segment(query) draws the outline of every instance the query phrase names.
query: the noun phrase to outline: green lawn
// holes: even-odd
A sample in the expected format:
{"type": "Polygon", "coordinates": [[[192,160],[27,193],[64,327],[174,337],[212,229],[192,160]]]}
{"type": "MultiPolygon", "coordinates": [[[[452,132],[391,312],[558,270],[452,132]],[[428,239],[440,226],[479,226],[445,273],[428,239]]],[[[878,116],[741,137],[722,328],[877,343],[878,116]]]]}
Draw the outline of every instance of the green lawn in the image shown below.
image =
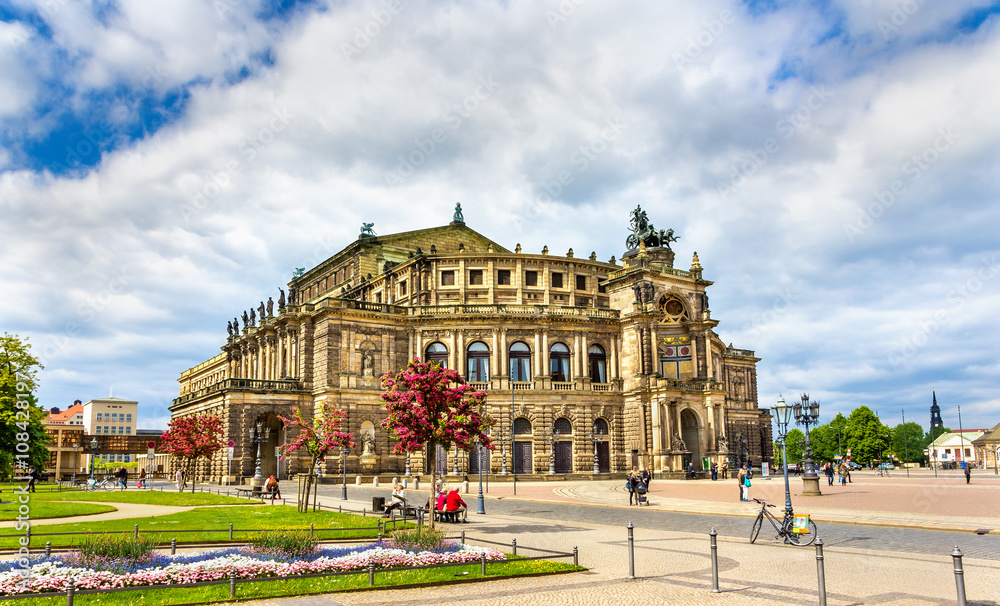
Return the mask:
{"type": "MultiPolygon", "coordinates": [[[[32,498],[29,502],[29,509],[28,516],[31,520],[77,516],[101,513],[117,510],[114,506],[94,503],[78,503],[45,501],[32,498]]],[[[0,508],[0,521],[7,521],[16,519],[19,514],[20,502],[5,502],[0,508]]]]}
{"type": "MultiPolygon", "coordinates": [[[[81,539],[80,535],[41,536],[42,533],[112,531],[132,531],[137,523],[141,532],[149,531],[157,533],[159,542],[169,543],[172,538],[177,538],[179,544],[189,542],[217,542],[228,541],[228,527],[232,522],[235,531],[254,529],[308,530],[310,523],[316,528],[349,528],[368,527],[364,530],[315,532],[318,538],[377,538],[376,518],[322,511],[313,513],[299,514],[293,506],[269,505],[253,507],[242,506],[204,507],[170,515],[130,518],[103,521],[97,528],[94,523],[71,523],[48,525],[32,528],[32,546],[37,547],[51,540],[53,548],[76,545],[81,539]],[[226,532],[176,532],[182,530],[217,530],[226,532]]],[[[0,549],[15,549],[17,538],[1,538],[0,549]]],[[[234,532],[234,541],[245,541],[254,533],[234,532]]],[[[0,535],[15,534],[13,529],[0,529],[0,535]]],[[[397,523],[397,528],[402,528],[403,524],[397,523]]]]}
{"type": "MultiPolygon", "coordinates": [[[[46,492],[42,491],[31,493],[31,501],[93,501],[111,503],[130,503],[175,506],[234,505],[258,504],[261,502],[238,497],[198,492],[194,493],[186,492],[182,493],[165,491],[141,490],[133,489],[109,491],[100,490],[92,492],[70,489],[59,492],[46,492]]],[[[6,500],[11,499],[6,488],[2,494],[6,500]]]]}
{"type": "MultiPolygon", "coordinates": [[[[183,589],[162,589],[103,594],[75,595],[74,604],[128,605],[139,604],[146,606],[181,604],[203,604],[229,600],[229,585],[183,589]]],[[[359,590],[368,588],[368,576],[366,571],[356,575],[323,578],[264,582],[242,583],[237,585],[237,599],[259,599],[272,597],[359,590]]],[[[480,564],[444,568],[387,573],[375,573],[375,588],[386,588],[397,585],[413,585],[461,582],[482,579],[480,564]]],[[[489,564],[486,578],[490,579],[539,574],[581,571],[586,569],[568,563],[539,560],[521,562],[515,561],[508,564],[489,564]]],[[[66,597],[61,598],[25,599],[10,603],[28,606],[60,606],[66,603],[66,597]]],[[[461,591],[456,587],[456,594],[461,591]]]]}

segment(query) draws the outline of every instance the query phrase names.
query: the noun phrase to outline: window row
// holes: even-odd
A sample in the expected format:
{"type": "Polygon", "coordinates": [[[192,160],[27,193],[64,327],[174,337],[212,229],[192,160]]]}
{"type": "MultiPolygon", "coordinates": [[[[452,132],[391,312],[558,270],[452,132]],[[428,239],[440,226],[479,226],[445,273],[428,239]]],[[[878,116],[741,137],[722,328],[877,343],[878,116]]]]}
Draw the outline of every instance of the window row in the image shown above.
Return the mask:
{"type": "MultiPolygon", "coordinates": [[[[514,420],[513,429],[515,435],[524,435],[531,434],[533,430],[532,424],[529,419],[523,417],[519,417],[514,420]]],[[[569,435],[573,433],[571,422],[564,417],[557,418],[552,427],[554,435],[569,435]]],[[[609,434],[609,426],[606,420],[602,418],[596,418],[593,424],[593,434],[600,436],[609,434]]]]}
{"type": "Polygon", "coordinates": [[[95,434],[117,434],[122,435],[131,434],[131,426],[95,426],[95,434]]]}
{"type": "Polygon", "coordinates": [[[132,413],[96,413],[96,421],[132,422],[132,413]]]}
{"type": "MultiPolygon", "coordinates": [[[[478,341],[469,345],[466,351],[466,377],[468,381],[477,382],[490,381],[490,349],[485,343],[478,341]]],[[[528,345],[518,340],[509,347],[509,376],[511,381],[531,381],[531,351],[528,345]]],[[[549,349],[549,376],[553,381],[566,382],[571,380],[570,365],[570,349],[565,344],[556,342],[549,349]]],[[[595,383],[607,383],[607,358],[604,348],[595,344],[588,348],[588,367],[590,380],[595,383]]],[[[436,362],[443,367],[448,367],[449,351],[443,343],[434,342],[425,349],[425,360],[436,362]]]]}
{"type": "MultiPolygon", "coordinates": [[[[496,271],[495,285],[500,286],[512,286],[512,270],[501,269],[496,271]]],[[[472,285],[484,285],[484,269],[469,269],[467,284],[472,285]]],[[[452,286],[456,284],[456,270],[443,270],[440,272],[441,286],[452,286]]],[[[524,286],[539,286],[539,272],[534,270],[528,270],[524,272],[524,286]]],[[[550,284],[552,288],[564,288],[564,278],[566,274],[562,272],[552,272],[550,276],[550,284]]],[[[588,290],[588,284],[593,277],[587,275],[575,274],[575,286],[577,290],[588,290]]],[[[607,292],[605,286],[598,284],[598,292],[603,293],[607,292]]]]}

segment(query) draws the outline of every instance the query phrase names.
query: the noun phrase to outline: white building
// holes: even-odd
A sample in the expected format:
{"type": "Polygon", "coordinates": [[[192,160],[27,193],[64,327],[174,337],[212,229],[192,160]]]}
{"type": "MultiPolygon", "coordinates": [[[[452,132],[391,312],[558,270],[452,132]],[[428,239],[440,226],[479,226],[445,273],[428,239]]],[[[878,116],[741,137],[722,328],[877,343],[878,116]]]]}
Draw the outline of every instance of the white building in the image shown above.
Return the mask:
{"type": "MultiPolygon", "coordinates": [[[[136,434],[137,420],[137,402],[113,397],[106,397],[92,400],[83,405],[83,422],[87,434],[100,435],[123,435],[130,436],[136,434]]],[[[131,462],[133,455],[127,454],[99,454],[96,458],[114,462],[131,462]]]]}
{"type": "Polygon", "coordinates": [[[932,465],[936,463],[947,467],[956,466],[960,467],[962,462],[970,462],[975,468],[980,466],[972,441],[983,435],[986,431],[982,429],[970,429],[961,431],[943,433],[928,446],[927,455],[932,465]]]}

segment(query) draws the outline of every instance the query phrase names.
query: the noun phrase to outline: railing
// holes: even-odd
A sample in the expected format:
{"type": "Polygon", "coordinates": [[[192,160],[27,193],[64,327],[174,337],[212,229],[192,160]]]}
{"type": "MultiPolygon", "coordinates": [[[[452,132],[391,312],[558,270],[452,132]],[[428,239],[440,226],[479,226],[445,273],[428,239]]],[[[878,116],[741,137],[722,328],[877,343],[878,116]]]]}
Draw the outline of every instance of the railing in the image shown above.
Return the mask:
{"type": "Polygon", "coordinates": [[[752,350],[738,349],[729,347],[726,351],[726,355],[741,357],[754,358],[756,353],[752,350]]]}
{"type": "Polygon", "coordinates": [[[529,304],[453,304],[455,305],[418,306],[406,308],[410,316],[429,316],[475,314],[486,315],[545,315],[578,316],[608,319],[617,319],[620,315],[618,310],[601,308],[553,305],[529,304]]]}
{"type": "Polygon", "coordinates": [[[243,378],[228,378],[193,392],[182,395],[173,400],[174,405],[180,404],[216,393],[232,390],[287,392],[303,391],[304,387],[301,382],[292,379],[267,380],[243,378]]]}
{"type": "Polygon", "coordinates": [[[531,390],[534,388],[534,384],[532,381],[520,382],[516,381],[511,383],[512,389],[515,391],[524,391],[531,390]]]}
{"type": "Polygon", "coordinates": [[[603,392],[610,391],[611,385],[609,384],[591,383],[592,392],[593,391],[603,392]]]}
{"type": "Polygon", "coordinates": [[[552,389],[558,391],[565,391],[572,390],[575,384],[571,382],[552,382],[552,389]]]}
{"type": "Polygon", "coordinates": [[[489,382],[469,382],[468,384],[477,390],[482,391],[486,391],[490,386],[489,382]]]}

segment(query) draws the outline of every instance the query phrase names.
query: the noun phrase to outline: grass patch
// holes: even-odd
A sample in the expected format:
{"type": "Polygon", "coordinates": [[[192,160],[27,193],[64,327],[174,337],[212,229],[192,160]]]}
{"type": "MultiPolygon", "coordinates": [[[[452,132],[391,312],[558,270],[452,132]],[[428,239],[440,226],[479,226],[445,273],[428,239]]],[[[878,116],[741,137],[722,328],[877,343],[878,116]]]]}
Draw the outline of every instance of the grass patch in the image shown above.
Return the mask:
{"type": "MultiPolygon", "coordinates": [[[[115,506],[93,503],[54,502],[35,500],[33,497],[29,503],[29,518],[33,520],[46,519],[103,513],[116,510],[115,506]]],[[[20,502],[0,504],[0,521],[6,521],[15,520],[19,514],[20,502]]],[[[0,535],[6,533],[0,531],[0,535]]]]}
{"type": "MultiPolygon", "coordinates": [[[[320,539],[377,538],[376,518],[324,511],[299,514],[293,506],[277,505],[252,507],[242,506],[197,508],[192,510],[164,516],[152,516],[103,521],[97,529],[93,523],[70,523],[49,525],[33,528],[32,546],[37,548],[50,539],[53,547],[76,546],[83,540],[83,535],[39,536],[49,532],[132,531],[137,523],[142,534],[155,532],[160,543],[169,543],[171,538],[177,537],[178,544],[228,541],[228,527],[231,522],[234,526],[233,540],[243,542],[261,533],[239,532],[248,529],[281,530],[285,531],[308,530],[311,522],[316,528],[345,528],[370,527],[363,530],[339,531],[316,531],[315,536],[320,539]],[[182,530],[216,530],[224,532],[176,532],[182,530]]],[[[17,538],[1,538],[0,549],[10,550],[17,547],[17,538]]],[[[16,534],[13,529],[0,529],[0,534],[16,534]]],[[[402,528],[403,524],[397,523],[397,528],[402,528]]]]}
{"type": "MultiPolygon", "coordinates": [[[[75,595],[74,604],[83,605],[95,604],[128,606],[140,603],[144,606],[184,604],[202,604],[214,602],[229,601],[229,585],[183,589],[158,589],[107,594],[75,595]]],[[[237,585],[237,599],[257,599],[313,593],[329,593],[368,589],[367,571],[347,576],[241,583],[237,585]]],[[[479,563],[440,569],[429,569],[388,573],[375,572],[375,588],[389,588],[394,586],[451,583],[482,579],[479,563]]],[[[514,559],[510,564],[489,563],[486,579],[497,579],[537,574],[582,571],[587,569],[567,563],[542,560],[521,561],[514,559]]],[[[12,601],[12,606],[63,606],[66,602],[66,597],[58,598],[28,599],[12,601]]]]}
{"type": "Polygon", "coordinates": [[[128,503],[173,506],[239,505],[260,504],[256,501],[221,495],[197,492],[193,494],[189,492],[184,493],[133,489],[109,491],[100,490],[91,492],[75,489],[66,489],[61,492],[38,492],[30,494],[32,501],[90,501],[112,503],[128,503]]]}

